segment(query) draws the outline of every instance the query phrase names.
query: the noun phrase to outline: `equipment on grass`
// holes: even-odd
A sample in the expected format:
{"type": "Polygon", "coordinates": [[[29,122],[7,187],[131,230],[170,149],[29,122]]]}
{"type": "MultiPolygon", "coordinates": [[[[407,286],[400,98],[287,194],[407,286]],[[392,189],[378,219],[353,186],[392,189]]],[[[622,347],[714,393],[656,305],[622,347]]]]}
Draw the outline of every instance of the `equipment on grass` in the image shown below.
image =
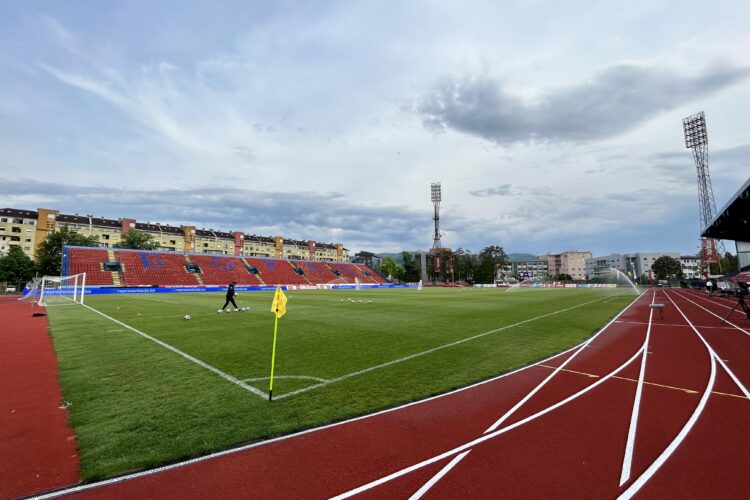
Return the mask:
{"type": "Polygon", "coordinates": [[[185,320],[189,320],[191,319],[190,315],[186,314],[187,315],[184,315],[183,319],[185,320]]]}
{"type": "Polygon", "coordinates": [[[25,301],[42,306],[71,305],[84,303],[86,277],[86,273],[82,273],[70,276],[45,276],[37,280],[30,284],[28,290],[19,300],[25,301]]]}

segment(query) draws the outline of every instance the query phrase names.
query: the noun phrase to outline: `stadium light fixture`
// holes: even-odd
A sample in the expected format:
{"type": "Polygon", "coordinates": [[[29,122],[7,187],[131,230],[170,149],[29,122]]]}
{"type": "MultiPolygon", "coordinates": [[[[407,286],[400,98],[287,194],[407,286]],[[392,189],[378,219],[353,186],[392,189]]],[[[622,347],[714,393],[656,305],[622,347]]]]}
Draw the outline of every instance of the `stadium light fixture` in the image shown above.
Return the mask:
{"type": "Polygon", "coordinates": [[[441,200],[441,184],[442,183],[438,182],[436,183],[432,183],[431,186],[431,200],[433,203],[436,202],[440,202],[441,200]]]}

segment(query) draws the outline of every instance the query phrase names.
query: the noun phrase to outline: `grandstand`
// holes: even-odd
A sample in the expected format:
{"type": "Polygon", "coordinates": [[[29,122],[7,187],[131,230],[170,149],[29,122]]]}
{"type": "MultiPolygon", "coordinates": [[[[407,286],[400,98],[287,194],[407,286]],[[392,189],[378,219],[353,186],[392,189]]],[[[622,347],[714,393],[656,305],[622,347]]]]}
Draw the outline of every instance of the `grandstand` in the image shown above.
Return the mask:
{"type": "Polygon", "coordinates": [[[115,250],[114,254],[118,262],[122,263],[122,271],[125,285],[130,286],[195,286],[201,284],[195,274],[186,269],[187,262],[185,254],[168,252],[156,252],[121,250],[115,250]]]}
{"type": "Polygon", "coordinates": [[[106,249],[90,248],[71,248],[68,257],[69,261],[65,275],[73,275],[86,272],[87,278],[88,285],[115,285],[113,277],[113,273],[104,270],[104,264],[110,260],[106,249]]]}
{"type": "Polygon", "coordinates": [[[325,284],[323,283],[328,283],[338,278],[325,263],[319,262],[300,260],[293,260],[292,263],[304,271],[305,275],[311,282],[325,284]]]}
{"type": "Polygon", "coordinates": [[[258,269],[263,280],[267,284],[271,285],[284,284],[299,285],[312,284],[305,276],[297,274],[294,270],[290,261],[281,259],[269,259],[247,258],[244,260],[250,265],[258,269]]]}
{"type": "Polygon", "coordinates": [[[259,286],[263,284],[258,275],[252,273],[242,259],[238,257],[228,256],[189,255],[190,261],[199,266],[201,279],[205,285],[225,285],[232,281],[240,285],[253,286],[259,286]]]}
{"type": "Polygon", "coordinates": [[[63,268],[65,274],[86,272],[88,285],[111,287],[125,286],[130,287],[170,287],[223,286],[233,281],[242,286],[354,284],[357,278],[362,284],[383,284],[388,282],[364,264],[342,263],[302,260],[294,260],[152,251],[118,249],[114,250],[91,247],[64,247],[63,268]]]}
{"type": "MultiPolygon", "coordinates": [[[[346,280],[347,283],[355,283],[357,278],[362,283],[377,283],[372,277],[365,274],[363,272],[356,264],[346,263],[328,263],[329,267],[342,278],[346,280]]],[[[371,274],[375,274],[372,271],[371,274]]]]}

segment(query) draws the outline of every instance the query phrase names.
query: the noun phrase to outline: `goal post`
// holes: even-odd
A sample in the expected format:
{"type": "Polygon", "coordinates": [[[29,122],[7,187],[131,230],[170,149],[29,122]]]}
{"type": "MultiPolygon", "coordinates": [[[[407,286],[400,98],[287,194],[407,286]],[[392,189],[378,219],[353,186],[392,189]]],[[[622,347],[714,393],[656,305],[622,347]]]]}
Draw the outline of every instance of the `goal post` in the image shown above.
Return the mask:
{"type": "Polygon", "coordinates": [[[40,279],[33,282],[30,287],[19,300],[30,302],[42,306],[68,305],[84,303],[86,279],[86,273],[82,273],[70,276],[45,276],[40,279]]]}

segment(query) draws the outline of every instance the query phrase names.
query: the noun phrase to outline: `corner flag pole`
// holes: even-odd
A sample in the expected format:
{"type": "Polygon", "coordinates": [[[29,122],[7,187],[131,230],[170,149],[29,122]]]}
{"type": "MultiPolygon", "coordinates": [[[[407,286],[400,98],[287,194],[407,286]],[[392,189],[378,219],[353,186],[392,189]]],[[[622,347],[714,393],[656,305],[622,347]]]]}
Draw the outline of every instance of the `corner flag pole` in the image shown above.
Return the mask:
{"type": "Polygon", "coordinates": [[[272,401],[273,379],[275,363],[275,355],[277,336],[278,319],[285,314],[287,298],[283,292],[280,285],[278,285],[273,299],[271,310],[275,314],[274,332],[272,354],[272,359],[269,392],[269,402],[272,401]]]}
{"type": "Polygon", "coordinates": [[[275,353],[277,336],[278,316],[278,308],[277,306],[276,311],[274,329],[273,343],[272,352],[272,360],[270,380],[269,395],[269,402],[273,401],[272,400],[273,380],[275,361],[275,353]]]}

